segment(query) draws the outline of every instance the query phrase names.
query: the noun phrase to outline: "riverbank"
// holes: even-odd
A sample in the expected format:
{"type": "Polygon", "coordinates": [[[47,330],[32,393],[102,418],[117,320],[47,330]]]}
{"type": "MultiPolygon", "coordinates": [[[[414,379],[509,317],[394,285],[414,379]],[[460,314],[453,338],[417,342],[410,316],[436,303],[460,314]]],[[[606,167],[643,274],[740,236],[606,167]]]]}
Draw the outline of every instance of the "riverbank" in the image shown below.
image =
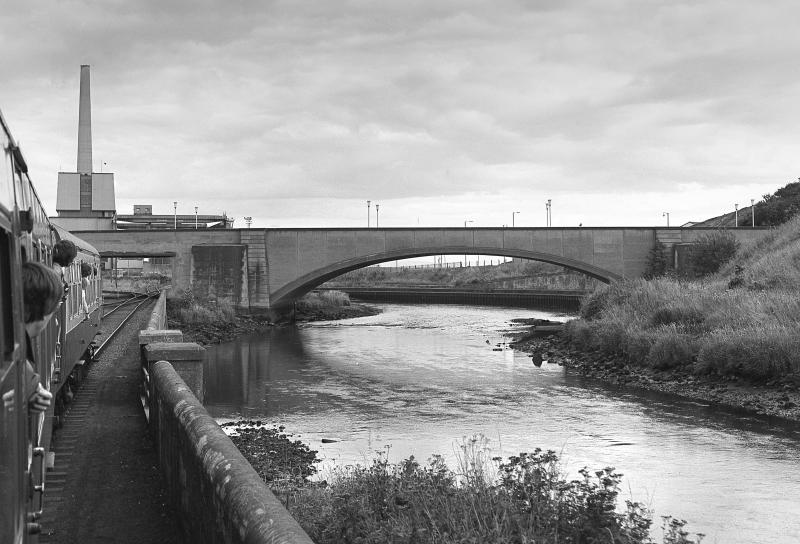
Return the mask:
{"type": "MultiPolygon", "coordinates": [[[[180,302],[168,302],[167,309],[167,324],[170,329],[182,330],[185,342],[195,342],[201,345],[210,345],[230,342],[241,336],[267,330],[271,327],[287,325],[289,322],[274,323],[265,316],[248,316],[228,314],[213,314],[211,318],[199,320],[190,320],[183,318],[180,309],[184,305],[180,302]]],[[[365,304],[351,303],[346,306],[333,305],[307,306],[299,308],[295,314],[295,322],[307,322],[345,319],[375,315],[381,312],[378,308],[365,304]]]]}
{"type": "Polygon", "coordinates": [[[535,364],[545,361],[563,366],[569,371],[615,385],[672,394],[702,402],[741,410],[758,415],[776,417],[800,423],[800,388],[792,381],[774,380],[759,384],[735,377],[696,376],[674,369],[660,371],[651,368],[633,365],[598,351],[584,351],[573,348],[560,334],[561,327],[552,325],[548,327],[542,323],[524,323],[528,326],[526,331],[509,333],[512,348],[532,355],[535,364]]]}

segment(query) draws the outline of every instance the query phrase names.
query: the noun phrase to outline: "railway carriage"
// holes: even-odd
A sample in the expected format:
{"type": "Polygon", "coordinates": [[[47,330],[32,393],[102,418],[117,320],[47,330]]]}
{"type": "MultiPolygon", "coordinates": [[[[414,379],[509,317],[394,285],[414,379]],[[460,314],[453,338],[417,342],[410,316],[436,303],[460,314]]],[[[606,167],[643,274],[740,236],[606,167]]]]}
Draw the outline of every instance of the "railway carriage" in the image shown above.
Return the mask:
{"type": "Polygon", "coordinates": [[[60,413],[71,398],[73,385],[81,379],[83,363],[92,357],[94,336],[100,331],[102,292],[99,255],[95,248],[49,221],[28,174],[24,158],[0,113],[0,143],[2,147],[2,167],[0,174],[0,393],[3,401],[0,407],[0,542],[13,544],[35,542],[45,487],[45,477],[52,431],[58,425],[60,413]],[[54,401],[44,414],[29,413],[23,390],[23,376],[26,363],[25,335],[21,275],[21,264],[27,261],[37,261],[52,267],[52,247],[60,239],[70,239],[78,249],[78,255],[72,265],[66,269],[64,276],[69,285],[67,296],[42,334],[34,340],[32,345],[36,368],[43,386],[53,393],[54,401]],[[89,312],[88,318],[82,308],[81,262],[89,264],[93,269],[86,295],[89,312]]]}

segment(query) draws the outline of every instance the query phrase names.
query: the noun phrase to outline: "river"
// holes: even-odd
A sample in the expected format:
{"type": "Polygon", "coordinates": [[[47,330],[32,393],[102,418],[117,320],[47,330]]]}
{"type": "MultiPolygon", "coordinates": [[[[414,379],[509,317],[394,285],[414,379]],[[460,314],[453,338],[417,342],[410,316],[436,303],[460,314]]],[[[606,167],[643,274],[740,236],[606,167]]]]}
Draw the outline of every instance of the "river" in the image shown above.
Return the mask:
{"type": "Polygon", "coordinates": [[[512,328],[511,318],[568,319],[564,316],[524,309],[437,305],[379,304],[383,311],[377,316],[275,329],[208,349],[205,407],[217,419],[260,418],[285,425],[287,431],[320,452],[323,477],[330,464],[368,464],[378,451],[388,452],[390,462],[414,455],[421,460],[440,453],[454,464],[465,436],[484,435],[492,454],[506,456],[539,448],[556,450],[571,478],[580,467],[599,468],[612,465],[625,475],[620,498],[643,502],[655,511],[654,524],[659,527],[661,514],[687,520],[689,531],[706,533],[705,543],[800,543],[800,428],[659,394],[633,392],[575,376],[554,364],[533,365],[529,357],[508,348],[502,332],[512,328]]]}

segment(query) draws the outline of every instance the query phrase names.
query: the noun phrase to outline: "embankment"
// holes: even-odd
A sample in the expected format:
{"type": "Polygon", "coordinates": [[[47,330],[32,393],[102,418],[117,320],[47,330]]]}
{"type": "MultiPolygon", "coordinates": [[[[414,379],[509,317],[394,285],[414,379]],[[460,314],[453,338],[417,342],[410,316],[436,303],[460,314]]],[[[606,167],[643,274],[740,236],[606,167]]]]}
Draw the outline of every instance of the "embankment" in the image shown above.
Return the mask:
{"type": "Polygon", "coordinates": [[[563,366],[571,372],[623,388],[641,389],[671,394],[705,403],[741,410],[746,413],[780,418],[800,423],[800,392],[796,385],[779,380],[757,383],[740,378],[709,375],[696,375],[680,370],[658,370],[629,363],[618,357],[608,355],[598,350],[583,350],[574,348],[557,327],[544,327],[540,325],[512,335],[511,347],[530,354],[535,362],[545,361],[563,366]]]}

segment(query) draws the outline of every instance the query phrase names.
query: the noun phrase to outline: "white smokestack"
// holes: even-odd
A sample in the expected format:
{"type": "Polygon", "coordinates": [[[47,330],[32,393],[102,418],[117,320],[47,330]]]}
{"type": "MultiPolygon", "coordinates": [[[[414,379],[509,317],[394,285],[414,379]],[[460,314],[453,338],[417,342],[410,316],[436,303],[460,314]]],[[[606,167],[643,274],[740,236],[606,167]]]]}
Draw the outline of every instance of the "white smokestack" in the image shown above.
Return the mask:
{"type": "Polygon", "coordinates": [[[92,173],[92,147],[91,124],[90,74],[90,65],[81,65],[80,80],[79,119],[78,141],[77,170],[78,173],[92,173]]]}

